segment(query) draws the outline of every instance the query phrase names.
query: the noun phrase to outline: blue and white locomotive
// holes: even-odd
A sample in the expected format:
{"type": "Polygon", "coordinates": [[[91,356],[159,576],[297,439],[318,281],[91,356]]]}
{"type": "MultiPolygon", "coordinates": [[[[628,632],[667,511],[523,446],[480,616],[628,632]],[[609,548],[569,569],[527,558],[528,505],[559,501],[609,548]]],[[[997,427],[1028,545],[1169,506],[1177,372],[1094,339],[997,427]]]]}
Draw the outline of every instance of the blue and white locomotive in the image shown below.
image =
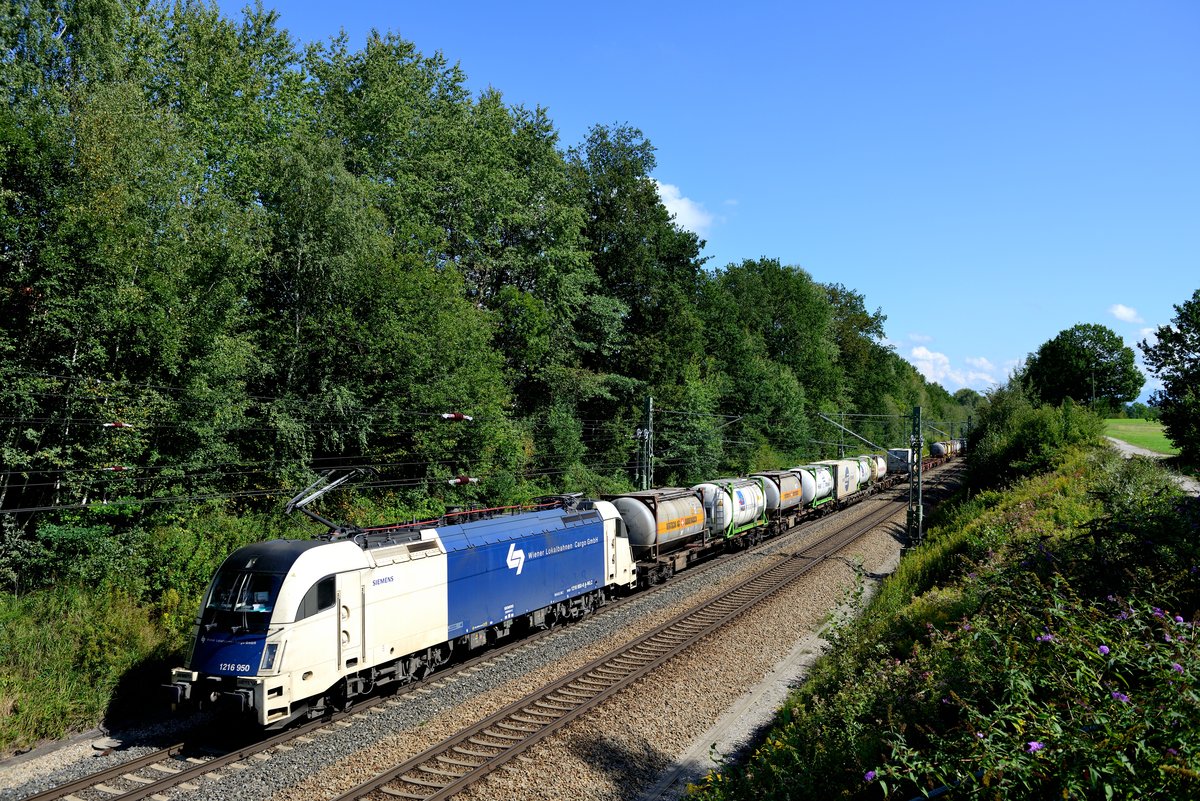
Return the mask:
{"type": "Polygon", "coordinates": [[[315,716],[381,686],[411,681],[447,662],[454,650],[478,648],[512,633],[515,624],[539,627],[586,613],[620,589],[636,586],[637,578],[626,529],[613,503],[589,501],[448,525],[361,532],[313,541],[285,540],[266,541],[238,549],[222,564],[204,597],[187,666],[173,670],[169,689],[172,702],[222,707],[241,712],[266,728],[276,728],[303,716],[315,716]]]}

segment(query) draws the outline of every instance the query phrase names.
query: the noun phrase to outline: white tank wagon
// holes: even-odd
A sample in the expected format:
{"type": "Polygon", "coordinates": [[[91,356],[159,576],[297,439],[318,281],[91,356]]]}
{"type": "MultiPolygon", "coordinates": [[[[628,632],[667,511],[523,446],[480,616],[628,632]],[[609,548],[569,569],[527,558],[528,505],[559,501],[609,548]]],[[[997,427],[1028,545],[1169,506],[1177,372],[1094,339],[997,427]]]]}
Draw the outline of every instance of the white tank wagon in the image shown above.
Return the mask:
{"type": "Polygon", "coordinates": [[[868,456],[859,456],[853,458],[859,465],[860,476],[859,481],[859,488],[864,487],[872,483],[874,479],[875,466],[872,458],[868,456]]]}
{"type": "Polygon", "coordinates": [[[889,471],[887,458],[882,454],[873,454],[869,456],[874,462],[874,468],[873,480],[878,482],[883,480],[889,471]]]}
{"type": "Polygon", "coordinates": [[[790,468],[790,472],[794,472],[811,478],[813,485],[813,493],[810,499],[806,496],[802,503],[806,506],[816,507],[833,500],[834,482],[833,471],[828,465],[820,464],[811,464],[790,468]]]}
{"type": "Polygon", "coordinates": [[[743,532],[758,526],[765,526],[767,522],[767,512],[766,495],[761,478],[725,478],[695,485],[692,489],[700,492],[707,521],[707,526],[711,537],[730,539],[743,532]]]}
{"type": "Polygon", "coordinates": [[[930,447],[930,453],[933,458],[946,458],[952,455],[951,443],[943,441],[939,441],[931,444],[930,447]]]}

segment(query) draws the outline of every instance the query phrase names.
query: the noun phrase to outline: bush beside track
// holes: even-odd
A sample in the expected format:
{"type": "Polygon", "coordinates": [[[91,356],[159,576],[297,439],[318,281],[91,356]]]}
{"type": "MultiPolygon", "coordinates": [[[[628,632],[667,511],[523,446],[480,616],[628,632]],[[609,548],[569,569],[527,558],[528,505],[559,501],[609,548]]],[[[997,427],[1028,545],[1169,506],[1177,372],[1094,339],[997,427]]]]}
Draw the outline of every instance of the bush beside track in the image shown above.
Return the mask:
{"type": "Polygon", "coordinates": [[[1046,457],[1049,472],[948,504],[931,522],[926,545],[909,553],[864,615],[836,630],[834,649],[791,700],[748,763],[710,774],[693,795],[705,800],[752,798],[915,798],[942,788],[955,788],[950,797],[972,795],[1001,798],[1195,797],[1200,791],[1200,657],[1193,631],[1200,599],[1200,515],[1195,502],[1184,499],[1161,468],[1149,460],[1124,461],[1104,447],[1075,446],[1046,457]]]}

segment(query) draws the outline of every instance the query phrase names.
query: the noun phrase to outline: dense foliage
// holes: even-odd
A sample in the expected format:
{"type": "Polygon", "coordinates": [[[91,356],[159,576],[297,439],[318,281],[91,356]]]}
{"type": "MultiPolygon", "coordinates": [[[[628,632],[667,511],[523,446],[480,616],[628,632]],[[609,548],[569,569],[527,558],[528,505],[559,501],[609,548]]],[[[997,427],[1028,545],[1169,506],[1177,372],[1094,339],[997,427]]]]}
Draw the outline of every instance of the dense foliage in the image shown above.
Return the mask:
{"type": "Polygon", "coordinates": [[[1067,399],[1103,406],[1107,411],[1114,412],[1137,397],[1145,382],[1145,378],[1135,365],[1133,349],[1124,344],[1120,337],[1106,326],[1095,324],[1079,324],[1061,332],[1028,357],[1021,378],[1037,398],[1046,403],[1058,405],[1067,399]]]}
{"type": "Polygon", "coordinates": [[[1143,340],[1139,345],[1151,370],[1163,383],[1163,388],[1152,395],[1151,402],[1172,441],[1178,446],[1185,461],[1193,465],[1200,464],[1200,288],[1190,299],[1174,307],[1176,312],[1171,324],[1157,328],[1152,339],[1143,340]]]}
{"type": "Polygon", "coordinates": [[[1013,481],[1002,489],[983,489],[938,512],[925,544],[909,553],[861,618],[835,630],[835,648],[790,702],[747,765],[714,773],[693,793],[696,798],[910,798],[941,794],[985,798],[1194,798],[1200,790],[1200,709],[1197,625],[1200,620],[1200,507],[1184,498],[1160,466],[1148,460],[1124,460],[1108,449],[1091,447],[1098,426],[1090,413],[1070,403],[1059,408],[1033,406],[1018,385],[990,392],[977,441],[987,452],[971,456],[977,485],[983,468],[995,481],[1013,481]]]}
{"type": "Polygon", "coordinates": [[[655,484],[676,483],[833,455],[845,436],[816,415],[827,412],[882,446],[904,442],[911,406],[923,405],[927,421],[964,421],[964,406],[882,344],[884,314],[855,291],[767,257],[707,270],[699,238],[676,225],[657,194],[653,144],[632,125],[596,125],[582,143],[564,147],[546,110],[507,105],[495,89],[472,96],[457,65],[391,34],[374,33],[358,51],[343,38],[299,47],[260,4],[229,20],[206,0],[18,0],[0,5],[0,475],[0,589],[0,682],[0,742],[22,741],[94,721],[127,666],[172,658],[207,577],[232,546],[263,537],[312,533],[312,525],[279,519],[283,502],[327,467],[369,464],[377,473],[361,489],[322,499],[326,515],[370,524],[437,515],[454,505],[513,503],[554,491],[610,492],[631,487],[645,398],[655,399],[655,484]],[[123,633],[86,630],[108,614],[59,616],[52,609],[113,607],[128,624],[123,633]],[[67,687],[44,681],[46,672],[98,682],[84,703],[67,687]],[[34,642],[73,643],[80,636],[112,639],[105,648],[30,649],[34,642]],[[471,423],[442,420],[451,411],[471,415],[471,423]],[[479,483],[449,486],[461,474],[479,483]]]}

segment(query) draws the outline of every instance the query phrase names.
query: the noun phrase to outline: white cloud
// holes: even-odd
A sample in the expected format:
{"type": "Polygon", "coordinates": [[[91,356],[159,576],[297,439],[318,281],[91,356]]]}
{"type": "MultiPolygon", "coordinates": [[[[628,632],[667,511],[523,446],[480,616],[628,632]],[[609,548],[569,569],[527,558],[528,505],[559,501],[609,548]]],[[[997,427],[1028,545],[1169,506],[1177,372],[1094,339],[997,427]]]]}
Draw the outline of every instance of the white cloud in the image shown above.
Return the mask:
{"type": "Polygon", "coordinates": [[[1121,321],[1131,323],[1144,323],[1143,319],[1135,309],[1118,303],[1109,307],[1108,312],[1121,321]]]}
{"type": "Polygon", "coordinates": [[[943,353],[932,351],[922,345],[913,348],[910,352],[910,359],[917,368],[928,380],[939,381],[946,377],[951,371],[949,358],[943,353]]]}
{"type": "Polygon", "coordinates": [[[966,370],[953,367],[949,358],[944,353],[932,351],[922,344],[911,349],[909,360],[927,380],[945,385],[950,384],[948,388],[952,390],[968,386],[978,389],[984,389],[997,383],[994,366],[986,358],[967,358],[967,363],[975,369],[966,370]]]}
{"type": "Polygon", "coordinates": [[[967,357],[965,360],[967,364],[978,369],[979,370],[994,373],[996,368],[986,357],[967,357]]]}
{"type": "Polygon", "coordinates": [[[916,342],[927,343],[932,341],[933,337],[928,335],[917,333],[909,333],[909,339],[916,342]]]}
{"type": "Polygon", "coordinates": [[[699,203],[683,196],[679,187],[654,180],[656,187],[663,204],[675,219],[676,223],[682,228],[702,236],[706,235],[708,229],[714,221],[714,215],[710,213],[699,203]]]}

